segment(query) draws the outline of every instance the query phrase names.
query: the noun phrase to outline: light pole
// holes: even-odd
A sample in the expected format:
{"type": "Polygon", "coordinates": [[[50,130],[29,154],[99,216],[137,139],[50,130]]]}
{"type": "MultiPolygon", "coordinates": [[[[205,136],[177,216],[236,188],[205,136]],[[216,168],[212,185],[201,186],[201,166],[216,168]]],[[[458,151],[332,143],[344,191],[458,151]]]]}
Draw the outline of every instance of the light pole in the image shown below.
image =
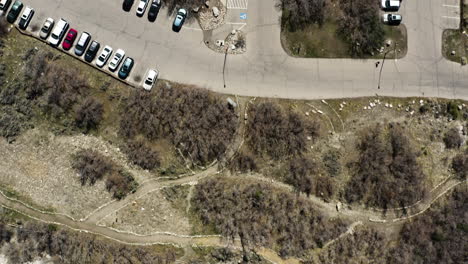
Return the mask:
{"type": "Polygon", "coordinates": [[[223,68],[223,80],[224,88],[226,88],[225,76],[226,60],[227,62],[228,48],[230,46],[226,45],[225,55],[224,59],[223,68]]]}
{"type": "MultiPolygon", "coordinates": [[[[378,89],[380,89],[381,77],[384,64],[387,54],[392,50],[391,49],[387,50],[384,54],[384,55],[382,63],[379,74],[378,87],[378,89]]],[[[395,41],[394,50],[393,48],[395,55],[396,53],[396,43],[395,41]]],[[[396,59],[396,54],[395,57],[396,59]]]]}

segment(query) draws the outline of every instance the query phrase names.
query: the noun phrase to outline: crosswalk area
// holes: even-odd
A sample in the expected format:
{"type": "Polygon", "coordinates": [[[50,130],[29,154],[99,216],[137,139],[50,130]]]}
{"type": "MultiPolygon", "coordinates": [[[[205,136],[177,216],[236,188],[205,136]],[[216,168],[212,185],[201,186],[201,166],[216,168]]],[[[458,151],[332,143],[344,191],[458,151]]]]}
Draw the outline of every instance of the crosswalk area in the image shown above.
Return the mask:
{"type": "Polygon", "coordinates": [[[248,0],[227,0],[227,8],[230,9],[247,9],[248,5],[248,0]]]}

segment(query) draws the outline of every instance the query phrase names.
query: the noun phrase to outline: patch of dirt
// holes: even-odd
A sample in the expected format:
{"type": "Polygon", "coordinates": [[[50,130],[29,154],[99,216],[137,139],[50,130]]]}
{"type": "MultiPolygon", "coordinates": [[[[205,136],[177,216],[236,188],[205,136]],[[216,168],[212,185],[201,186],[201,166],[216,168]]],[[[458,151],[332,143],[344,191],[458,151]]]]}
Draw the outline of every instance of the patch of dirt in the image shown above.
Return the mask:
{"type": "Polygon", "coordinates": [[[72,168],[70,156],[80,147],[93,146],[84,140],[75,139],[67,137],[59,137],[34,129],[23,134],[13,143],[9,145],[5,139],[0,138],[0,176],[0,183],[14,190],[27,200],[31,200],[42,207],[52,207],[58,212],[68,214],[77,219],[85,216],[101,205],[111,200],[111,194],[106,191],[103,181],[98,182],[93,186],[81,186],[76,173],[72,168]]]}
{"type": "Polygon", "coordinates": [[[155,190],[131,203],[101,220],[98,224],[102,224],[106,226],[115,228],[122,231],[131,232],[144,235],[148,235],[157,232],[169,232],[181,235],[190,235],[192,229],[188,219],[183,212],[174,208],[168,197],[164,195],[163,191],[159,190],[155,190]]]}
{"type": "Polygon", "coordinates": [[[207,8],[205,4],[201,8],[198,13],[198,19],[200,26],[202,30],[212,30],[221,26],[225,24],[225,19],[227,11],[227,9],[224,5],[220,0],[212,0],[210,1],[206,1],[210,3],[209,8],[207,8]],[[219,12],[219,14],[216,18],[213,13],[213,7],[214,7],[218,8],[219,12]]]}

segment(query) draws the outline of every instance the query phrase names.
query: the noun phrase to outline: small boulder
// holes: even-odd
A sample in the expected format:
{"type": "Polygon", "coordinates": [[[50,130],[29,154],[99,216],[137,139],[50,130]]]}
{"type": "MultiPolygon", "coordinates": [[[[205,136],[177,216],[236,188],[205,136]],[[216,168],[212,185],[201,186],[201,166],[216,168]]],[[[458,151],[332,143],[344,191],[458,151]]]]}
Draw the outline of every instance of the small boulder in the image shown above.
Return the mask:
{"type": "Polygon", "coordinates": [[[213,16],[217,18],[220,14],[220,10],[216,7],[214,7],[212,8],[213,16]]]}

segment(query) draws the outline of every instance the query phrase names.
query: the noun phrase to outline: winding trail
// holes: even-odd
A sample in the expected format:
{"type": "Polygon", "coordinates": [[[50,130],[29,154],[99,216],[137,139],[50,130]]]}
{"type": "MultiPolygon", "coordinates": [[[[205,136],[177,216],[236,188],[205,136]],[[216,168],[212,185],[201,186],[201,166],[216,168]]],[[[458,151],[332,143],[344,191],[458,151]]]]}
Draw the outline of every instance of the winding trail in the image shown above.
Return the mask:
{"type": "MultiPolygon", "coordinates": [[[[63,214],[43,211],[34,208],[18,200],[8,197],[1,192],[0,199],[1,206],[42,222],[64,226],[76,231],[89,233],[101,236],[124,244],[139,245],[168,244],[184,248],[189,247],[194,244],[201,246],[214,246],[221,247],[228,246],[232,248],[240,249],[239,242],[229,243],[217,235],[207,236],[187,236],[164,232],[155,233],[147,235],[136,234],[98,225],[99,221],[108,215],[122,208],[143,196],[155,190],[170,186],[190,184],[195,185],[202,179],[218,174],[216,167],[212,167],[197,174],[173,180],[155,180],[142,183],[135,193],[128,195],[125,199],[105,204],[85,219],[77,220],[63,214]]],[[[447,179],[431,191],[427,198],[409,207],[408,214],[403,217],[398,217],[399,208],[388,210],[386,217],[382,219],[382,212],[377,210],[370,210],[362,208],[345,209],[338,211],[333,203],[327,203],[314,196],[308,197],[317,207],[320,211],[329,216],[339,216],[353,222],[345,233],[330,241],[326,245],[334,243],[337,239],[353,232],[355,226],[371,222],[383,225],[403,221],[423,213],[438,199],[460,184],[466,183],[467,181],[458,181],[454,179],[447,179]]],[[[257,175],[246,176],[262,181],[267,182],[278,188],[291,190],[291,186],[257,175]]],[[[267,249],[259,249],[258,254],[267,253],[270,260],[275,253],[267,249]]],[[[294,259],[290,259],[288,263],[298,263],[294,259]]],[[[275,263],[278,258],[274,257],[275,263]]]]}

